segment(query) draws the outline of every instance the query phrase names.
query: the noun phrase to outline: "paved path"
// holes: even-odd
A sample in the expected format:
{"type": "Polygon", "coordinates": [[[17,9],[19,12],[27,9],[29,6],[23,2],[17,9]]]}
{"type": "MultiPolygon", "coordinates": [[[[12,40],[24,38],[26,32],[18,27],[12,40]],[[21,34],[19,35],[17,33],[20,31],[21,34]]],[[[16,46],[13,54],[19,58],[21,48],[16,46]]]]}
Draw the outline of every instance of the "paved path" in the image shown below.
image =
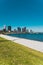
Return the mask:
{"type": "Polygon", "coordinates": [[[0,34],[0,37],[4,38],[8,40],[10,40],[19,44],[21,44],[28,47],[38,51],[43,52],[43,42],[42,42],[31,40],[21,38],[13,37],[5,35],[0,34]]]}

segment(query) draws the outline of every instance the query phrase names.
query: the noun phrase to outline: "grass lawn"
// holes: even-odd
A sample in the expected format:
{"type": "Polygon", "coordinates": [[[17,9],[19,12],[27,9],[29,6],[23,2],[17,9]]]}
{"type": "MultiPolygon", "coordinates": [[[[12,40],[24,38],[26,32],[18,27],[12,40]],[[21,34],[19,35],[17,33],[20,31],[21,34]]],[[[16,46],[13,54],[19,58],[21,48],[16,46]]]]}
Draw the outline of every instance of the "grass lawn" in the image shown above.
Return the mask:
{"type": "Polygon", "coordinates": [[[2,38],[0,38],[0,65],[43,65],[43,53],[41,53],[37,51],[31,49],[19,44],[12,42],[2,38]]]}

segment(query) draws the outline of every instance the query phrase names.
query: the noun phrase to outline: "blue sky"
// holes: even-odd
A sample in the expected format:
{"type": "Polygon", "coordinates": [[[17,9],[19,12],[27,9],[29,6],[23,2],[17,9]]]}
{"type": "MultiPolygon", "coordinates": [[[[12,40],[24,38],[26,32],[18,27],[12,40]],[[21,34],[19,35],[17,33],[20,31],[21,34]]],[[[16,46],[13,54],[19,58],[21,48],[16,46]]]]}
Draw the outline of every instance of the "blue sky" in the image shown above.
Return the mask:
{"type": "Polygon", "coordinates": [[[21,27],[26,26],[26,27],[35,31],[39,31],[43,32],[43,0],[0,0],[0,29],[2,29],[4,24],[5,25],[7,26],[10,25],[12,26],[12,30],[13,29],[19,26],[21,27]]]}

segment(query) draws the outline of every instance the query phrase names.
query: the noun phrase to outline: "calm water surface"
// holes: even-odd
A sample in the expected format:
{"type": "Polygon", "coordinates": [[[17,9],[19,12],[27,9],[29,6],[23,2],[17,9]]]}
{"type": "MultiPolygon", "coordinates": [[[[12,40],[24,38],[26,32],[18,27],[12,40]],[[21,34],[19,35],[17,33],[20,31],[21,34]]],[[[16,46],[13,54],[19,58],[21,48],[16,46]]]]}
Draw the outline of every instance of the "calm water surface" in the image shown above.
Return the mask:
{"type": "Polygon", "coordinates": [[[28,39],[32,40],[43,41],[43,33],[41,34],[7,34],[10,36],[22,38],[28,39]]]}

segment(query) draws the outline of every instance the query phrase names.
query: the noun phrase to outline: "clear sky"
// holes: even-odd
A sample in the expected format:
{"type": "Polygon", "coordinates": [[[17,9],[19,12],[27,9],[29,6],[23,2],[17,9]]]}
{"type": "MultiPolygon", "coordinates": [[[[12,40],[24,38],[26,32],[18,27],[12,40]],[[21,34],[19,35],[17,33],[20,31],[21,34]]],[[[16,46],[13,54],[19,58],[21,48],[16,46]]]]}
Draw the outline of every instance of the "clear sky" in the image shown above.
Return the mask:
{"type": "Polygon", "coordinates": [[[43,32],[43,0],[0,0],[0,29],[2,29],[3,25],[7,25],[5,26],[11,25],[13,29],[16,27],[20,26],[21,27],[26,26],[26,27],[34,30],[35,31],[39,31],[43,32]]]}

